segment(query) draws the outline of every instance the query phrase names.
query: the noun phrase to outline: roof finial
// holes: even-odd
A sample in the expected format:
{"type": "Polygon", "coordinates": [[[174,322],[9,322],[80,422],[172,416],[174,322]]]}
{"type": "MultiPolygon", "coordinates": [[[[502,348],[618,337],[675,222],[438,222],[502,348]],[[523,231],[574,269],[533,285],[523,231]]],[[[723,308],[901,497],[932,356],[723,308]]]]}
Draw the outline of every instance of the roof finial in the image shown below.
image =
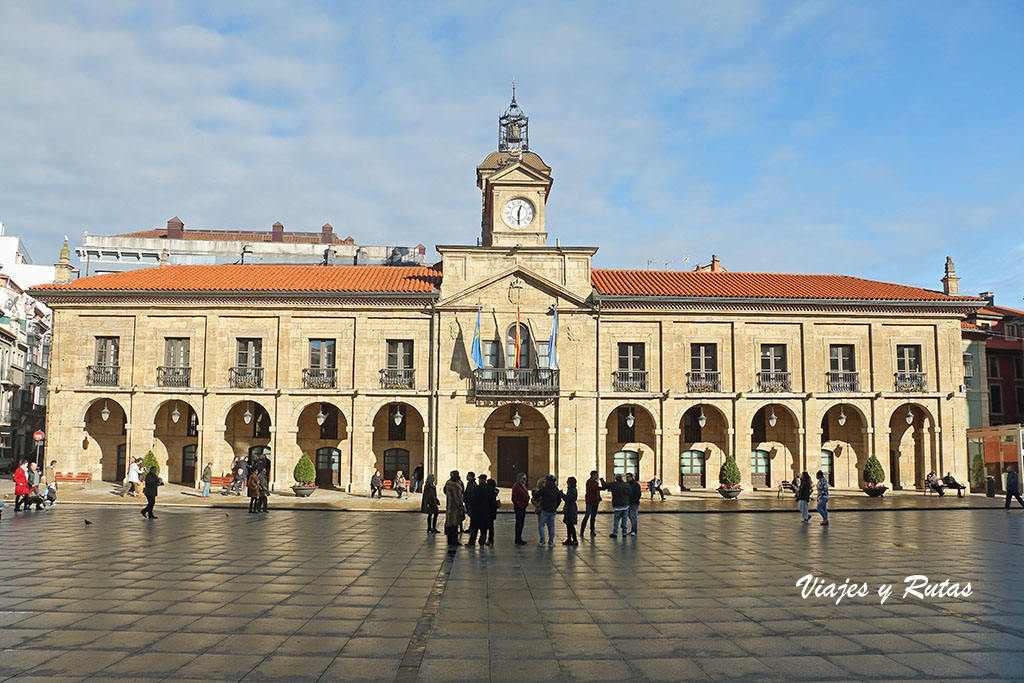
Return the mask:
{"type": "Polygon", "coordinates": [[[512,82],[512,104],[514,105],[516,101],[516,80],[514,76],[513,75],[512,82]]]}

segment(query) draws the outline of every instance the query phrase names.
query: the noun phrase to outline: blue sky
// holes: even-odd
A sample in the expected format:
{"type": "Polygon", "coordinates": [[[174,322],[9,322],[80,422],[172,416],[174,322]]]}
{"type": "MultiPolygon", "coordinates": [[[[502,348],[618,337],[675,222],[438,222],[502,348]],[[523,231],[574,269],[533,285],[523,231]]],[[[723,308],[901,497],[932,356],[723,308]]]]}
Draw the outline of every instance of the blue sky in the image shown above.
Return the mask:
{"type": "Polygon", "coordinates": [[[25,239],[36,262],[54,262],[63,235],[106,234],[161,226],[174,214],[193,227],[268,229],[278,219],[292,230],[316,230],[326,221],[363,244],[472,243],[479,234],[479,197],[473,169],[496,144],[496,118],[507,105],[511,77],[519,82],[519,102],[531,119],[531,145],[553,168],[555,183],[546,213],[551,240],[601,247],[594,263],[604,267],[689,269],[717,254],[728,269],[841,273],[938,289],[945,255],[953,255],[964,292],[995,291],[1000,304],[1024,309],[1024,88],[1024,2],[830,2],[498,3],[110,2],[44,3],[9,0],[0,4],[0,221],[25,239]]]}

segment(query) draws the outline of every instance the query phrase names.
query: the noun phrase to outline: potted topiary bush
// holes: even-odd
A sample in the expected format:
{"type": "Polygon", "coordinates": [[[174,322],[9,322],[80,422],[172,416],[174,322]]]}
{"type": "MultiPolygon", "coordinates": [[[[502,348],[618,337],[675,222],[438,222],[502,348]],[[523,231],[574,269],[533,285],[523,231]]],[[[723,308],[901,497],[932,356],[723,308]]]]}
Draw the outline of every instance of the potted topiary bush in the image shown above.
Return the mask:
{"type": "Polygon", "coordinates": [[[307,454],[303,454],[296,465],[293,472],[293,477],[296,482],[292,489],[296,496],[301,497],[309,497],[316,489],[315,483],[316,475],[315,467],[307,454]]]}
{"type": "Polygon", "coordinates": [[[150,467],[156,467],[156,472],[158,476],[160,473],[160,468],[154,453],[150,449],[143,458],[141,466],[142,468],[143,477],[149,472],[150,467]]]}
{"type": "Polygon", "coordinates": [[[720,487],[717,489],[721,496],[727,499],[735,499],[740,495],[742,488],[740,484],[741,478],[740,472],[734,458],[729,455],[723,463],[720,469],[719,476],[720,487]]]}
{"type": "Polygon", "coordinates": [[[969,478],[972,490],[984,491],[985,485],[986,469],[983,461],[983,457],[981,453],[975,453],[971,460],[969,478]]]}
{"type": "Polygon", "coordinates": [[[870,496],[875,497],[881,496],[886,492],[887,488],[883,483],[885,479],[885,473],[880,463],[876,457],[872,454],[866,463],[863,476],[865,484],[862,490],[870,496]]]}

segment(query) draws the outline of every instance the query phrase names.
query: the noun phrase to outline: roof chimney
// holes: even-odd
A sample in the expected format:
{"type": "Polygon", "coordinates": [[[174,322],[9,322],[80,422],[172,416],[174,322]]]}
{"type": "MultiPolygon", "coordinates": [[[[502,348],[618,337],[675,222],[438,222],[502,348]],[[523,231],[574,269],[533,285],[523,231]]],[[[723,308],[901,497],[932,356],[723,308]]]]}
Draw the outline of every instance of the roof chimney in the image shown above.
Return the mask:
{"type": "Polygon", "coordinates": [[[979,293],[979,297],[987,299],[989,307],[994,305],[994,292],[989,291],[987,292],[983,292],[979,293]]]}
{"type": "Polygon", "coordinates": [[[176,216],[167,221],[167,239],[183,239],[184,226],[183,222],[176,216]]]}
{"type": "Polygon", "coordinates": [[[333,244],[333,228],[330,223],[325,223],[322,227],[322,232],[320,242],[322,244],[333,244]]]}
{"type": "Polygon", "coordinates": [[[943,290],[946,295],[959,296],[959,278],[955,273],[955,267],[951,257],[947,255],[945,266],[945,275],[941,281],[943,285],[943,290]]]}
{"type": "Polygon", "coordinates": [[[284,226],[279,222],[275,222],[272,226],[272,242],[283,242],[284,230],[284,226]]]}
{"type": "Polygon", "coordinates": [[[722,268],[720,264],[719,258],[717,254],[713,254],[710,269],[711,272],[721,272],[722,268]]]}
{"type": "Polygon", "coordinates": [[[60,253],[59,263],[55,264],[55,283],[63,283],[71,281],[72,277],[73,269],[70,262],[70,253],[68,241],[68,237],[66,235],[60,253]]]}

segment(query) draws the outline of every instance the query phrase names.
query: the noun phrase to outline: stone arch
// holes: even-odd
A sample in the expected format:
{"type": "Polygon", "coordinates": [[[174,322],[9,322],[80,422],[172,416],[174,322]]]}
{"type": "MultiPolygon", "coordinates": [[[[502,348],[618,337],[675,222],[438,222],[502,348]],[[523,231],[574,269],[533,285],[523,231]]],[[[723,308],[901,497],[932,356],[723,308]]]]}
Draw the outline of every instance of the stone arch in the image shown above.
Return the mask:
{"type": "MultiPolygon", "coordinates": [[[[224,419],[225,430],[224,436],[233,457],[248,457],[252,448],[257,446],[264,447],[269,447],[272,441],[274,427],[271,414],[267,407],[263,405],[261,401],[254,399],[243,399],[233,403],[226,412],[224,419]],[[250,422],[245,422],[245,412],[250,412],[250,422]]],[[[275,454],[271,453],[270,458],[274,458],[275,454]]]]}
{"type": "Polygon", "coordinates": [[[751,420],[751,450],[750,481],[754,488],[766,487],[771,488],[782,479],[790,480],[799,475],[802,470],[800,459],[801,452],[800,439],[800,423],[797,414],[783,403],[771,402],[762,405],[756,410],[751,420]],[[772,425],[771,415],[775,416],[775,424],[772,425]],[[767,459],[761,454],[767,453],[767,459]]]}
{"type": "Polygon", "coordinates": [[[503,487],[511,487],[517,474],[521,472],[527,474],[529,486],[533,487],[538,478],[551,473],[550,448],[550,424],[542,412],[532,406],[524,404],[513,404],[497,407],[488,414],[483,426],[483,448],[490,475],[503,487]],[[520,424],[516,425],[516,414],[520,424]]]}
{"type": "Polygon", "coordinates": [[[286,474],[292,471],[302,454],[306,454],[314,464],[317,470],[317,485],[324,488],[342,486],[341,456],[348,450],[347,442],[350,437],[348,420],[343,409],[335,401],[312,401],[301,404],[293,413],[296,430],[295,442],[298,449],[289,462],[282,461],[280,465],[286,474]],[[324,417],[323,426],[318,421],[321,413],[324,417]]]}
{"type": "Polygon", "coordinates": [[[676,472],[669,474],[671,465],[666,461],[666,470],[665,483],[677,483],[680,489],[706,488],[709,482],[715,482],[718,471],[728,451],[729,431],[728,418],[722,410],[713,404],[701,403],[686,409],[679,419],[679,438],[678,451],[671,460],[676,472]],[[697,452],[703,454],[703,462],[698,461],[697,452]],[[701,428],[700,417],[703,413],[705,425],[701,428]]]}
{"type": "Polygon", "coordinates": [[[168,481],[194,487],[201,472],[196,472],[195,453],[198,449],[199,439],[199,423],[198,412],[188,399],[166,399],[157,405],[153,418],[153,451],[161,470],[162,476],[168,481]],[[186,457],[186,449],[189,445],[196,447],[186,457]],[[176,409],[179,420],[173,420],[176,409]]]}
{"type": "Polygon", "coordinates": [[[887,473],[893,489],[912,488],[923,488],[926,474],[930,471],[941,469],[936,465],[935,420],[930,410],[919,402],[905,401],[900,403],[893,409],[888,418],[889,446],[889,459],[887,473]]]}
{"type": "Polygon", "coordinates": [[[120,482],[124,479],[127,453],[127,411],[116,398],[100,397],[89,402],[84,411],[83,424],[84,437],[83,444],[86,450],[95,449],[99,452],[89,458],[94,462],[98,461],[102,480],[112,482],[120,482]],[[107,419],[102,419],[105,412],[107,419]]]}
{"type": "Polygon", "coordinates": [[[655,455],[657,451],[657,422],[655,416],[645,407],[637,403],[626,402],[614,406],[609,412],[605,422],[606,442],[605,477],[610,480],[615,474],[616,453],[636,453],[638,476],[641,481],[649,480],[657,470],[655,455]],[[630,427],[628,418],[632,415],[634,423],[630,427]]]}
{"type": "Polygon", "coordinates": [[[826,451],[833,454],[829,485],[838,488],[854,489],[863,485],[863,471],[870,454],[870,440],[867,431],[869,422],[866,414],[855,403],[835,402],[825,410],[820,423],[821,434],[819,459],[817,469],[813,464],[813,454],[808,454],[808,468],[812,475],[819,469],[823,469],[827,466],[822,457],[826,451]]]}
{"type": "MultiPolygon", "coordinates": [[[[385,459],[386,451],[401,449],[408,451],[408,470],[421,466],[425,468],[426,436],[424,432],[424,419],[419,409],[407,402],[398,399],[381,403],[373,414],[372,423],[372,442],[373,463],[372,468],[384,473],[386,464],[385,459]],[[402,417],[400,423],[395,423],[396,413],[402,417]]],[[[405,478],[411,480],[411,471],[404,471],[405,478]]],[[[365,475],[368,482],[372,471],[365,475]]]]}

